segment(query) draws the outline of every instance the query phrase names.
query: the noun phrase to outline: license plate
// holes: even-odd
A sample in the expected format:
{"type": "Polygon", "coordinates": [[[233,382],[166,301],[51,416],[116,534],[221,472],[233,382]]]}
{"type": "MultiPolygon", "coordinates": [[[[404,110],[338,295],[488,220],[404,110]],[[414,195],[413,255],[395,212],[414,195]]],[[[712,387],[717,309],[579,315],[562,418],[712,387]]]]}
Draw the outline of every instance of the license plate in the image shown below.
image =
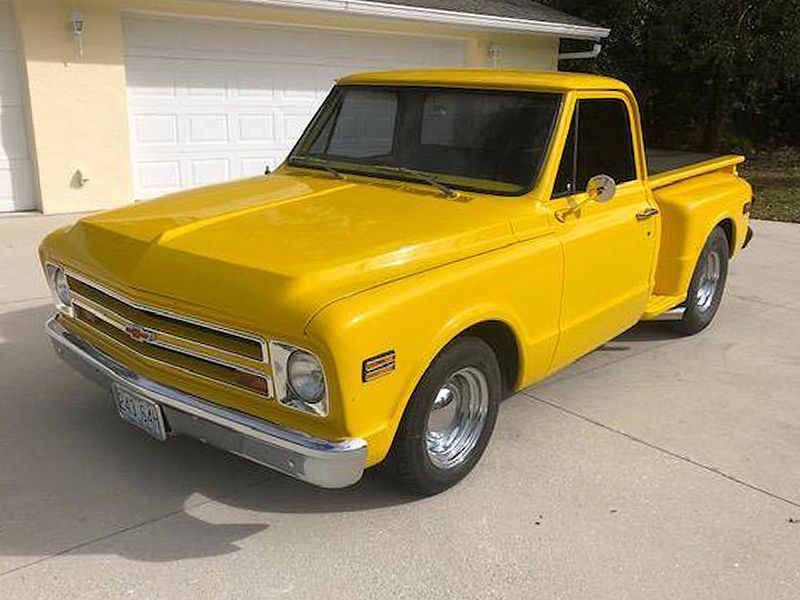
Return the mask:
{"type": "Polygon", "coordinates": [[[112,389],[119,415],[126,421],[142,429],[155,438],[161,441],[166,440],[166,431],[162,411],[158,404],[138,394],[123,387],[115,385],[112,389]]]}

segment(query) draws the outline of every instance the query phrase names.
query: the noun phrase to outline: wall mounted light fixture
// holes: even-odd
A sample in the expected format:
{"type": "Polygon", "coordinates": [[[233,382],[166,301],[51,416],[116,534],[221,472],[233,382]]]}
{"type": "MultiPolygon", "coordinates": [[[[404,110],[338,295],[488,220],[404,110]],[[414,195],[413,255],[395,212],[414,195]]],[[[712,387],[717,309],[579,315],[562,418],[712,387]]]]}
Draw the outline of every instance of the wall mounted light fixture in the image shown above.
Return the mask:
{"type": "Polygon", "coordinates": [[[73,174],[70,180],[70,186],[75,189],[83,188],[89,181],[89,180],[83,173],[79,168],[73,174]]]}
{"type": "Polygon", "coordinates": [[[77,11],[72,13],[71,19],[72,33],[77,45],[79,57],[82,59],[84,54],[84,47],[83,36],[85,25],[83,14],[77,11]]]}

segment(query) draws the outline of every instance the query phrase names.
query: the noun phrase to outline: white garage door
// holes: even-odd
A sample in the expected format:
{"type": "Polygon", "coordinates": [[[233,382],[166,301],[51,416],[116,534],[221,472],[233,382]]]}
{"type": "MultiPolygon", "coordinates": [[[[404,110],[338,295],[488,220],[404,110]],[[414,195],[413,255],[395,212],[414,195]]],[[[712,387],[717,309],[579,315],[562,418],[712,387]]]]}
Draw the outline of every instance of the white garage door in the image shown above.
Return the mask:
{"type": "Polygon", "coordinates": [[[32,167],[26,135],[26,119],[23,104],[23,91],[19,57],[17,48],[11,4],[0,1],[0,212],[5,212],[34,209],[32,178],[32,167]]]}
{"type": "Polygon", "coordinates": [[[126,68],[134,181],[136,198],[145,198],[184,188],[263,173],[265,165],[275,168],[286,155],[329,90],[335,78],[354,71],[419,66],[463,66],[467,48],[462,40],[370,35],[349,32],[214,22],[180,21],[128,15],[125,20],[126,68]]]}

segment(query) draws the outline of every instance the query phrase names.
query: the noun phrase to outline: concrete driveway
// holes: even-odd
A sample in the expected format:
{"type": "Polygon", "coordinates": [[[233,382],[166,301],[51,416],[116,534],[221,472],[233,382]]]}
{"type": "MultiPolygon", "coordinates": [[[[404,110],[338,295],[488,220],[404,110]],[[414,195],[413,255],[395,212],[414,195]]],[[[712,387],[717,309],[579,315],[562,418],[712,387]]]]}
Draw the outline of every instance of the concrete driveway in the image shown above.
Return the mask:
{"type": "Polygon", "coordinates": [[[435,498],[412,499],[372,472],[353,490],[317,490],[190,440],[152,441],[120,420],[99,390],[56,360],[41,329],[52,308],[34,256],[40,237],[70,217],[17,216],[0,219],[0,598],[248,598],[291,597],[314,598],[796,598],[800,597],[800,225],[756,222],[753,245],[732,266],[727,294],[714,326],[696,338],[677,338],[662,325],[639,325],[561,373],[505,402],[492,443],[477,471],[459,486],[435,498]]]}

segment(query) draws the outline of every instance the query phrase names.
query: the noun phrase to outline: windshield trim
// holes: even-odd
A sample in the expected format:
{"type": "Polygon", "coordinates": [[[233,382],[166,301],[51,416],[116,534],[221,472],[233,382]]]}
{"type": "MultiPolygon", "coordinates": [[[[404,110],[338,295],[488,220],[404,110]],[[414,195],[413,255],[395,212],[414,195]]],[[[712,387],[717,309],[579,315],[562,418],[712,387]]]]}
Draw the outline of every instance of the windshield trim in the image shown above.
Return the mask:
{"type": "MultiPolygon", "coordinates": [[[[549,90],[516,90],[475,87],[461,87],[430,85],[410,85],[394,84],[368,85],[352,83],[354,84],[336,84],[301,135],[283,163],[292,166],[299,167],[290,163],[293,157],[303,155],[314,156],[302,151],[301,147],[317,128],[324,126],[328,118],[336,118],[330,113],[339,111],[342,104],[335,102],[344,89],[365,88],[384,90],[394,90],[401,89],[467,92],[492,92],[510,94],[530,94],[545,95],[557,98],[557,105],[549,127],[547,147],[540,157],[538,164],[532,166],[535,172],[530,184],[513,191],[494,190],[481,187],[465,185],[449,180],[449,177],[459,177],[451,174],[426,171],[432,175],[447,178],[443,182],[447,187],[458,190],[495,196],[516,197],[527,195],[541,183],[545,166],[554,146],[554,136],[564,108],[565,93],[549,90]]],[[[336,158],[322,158],[336,164],[335,168],[338,172],[399,181],[410,180],[399,173],[391,173],[387,171],[380,171],[381,165],[374,165],[336,158]]],[[[323,166],[309,164],[299,168],[324,170],[323,166]]],[[[497,181],[496,183],[514,185],[509,182],[497,181]]]]}

